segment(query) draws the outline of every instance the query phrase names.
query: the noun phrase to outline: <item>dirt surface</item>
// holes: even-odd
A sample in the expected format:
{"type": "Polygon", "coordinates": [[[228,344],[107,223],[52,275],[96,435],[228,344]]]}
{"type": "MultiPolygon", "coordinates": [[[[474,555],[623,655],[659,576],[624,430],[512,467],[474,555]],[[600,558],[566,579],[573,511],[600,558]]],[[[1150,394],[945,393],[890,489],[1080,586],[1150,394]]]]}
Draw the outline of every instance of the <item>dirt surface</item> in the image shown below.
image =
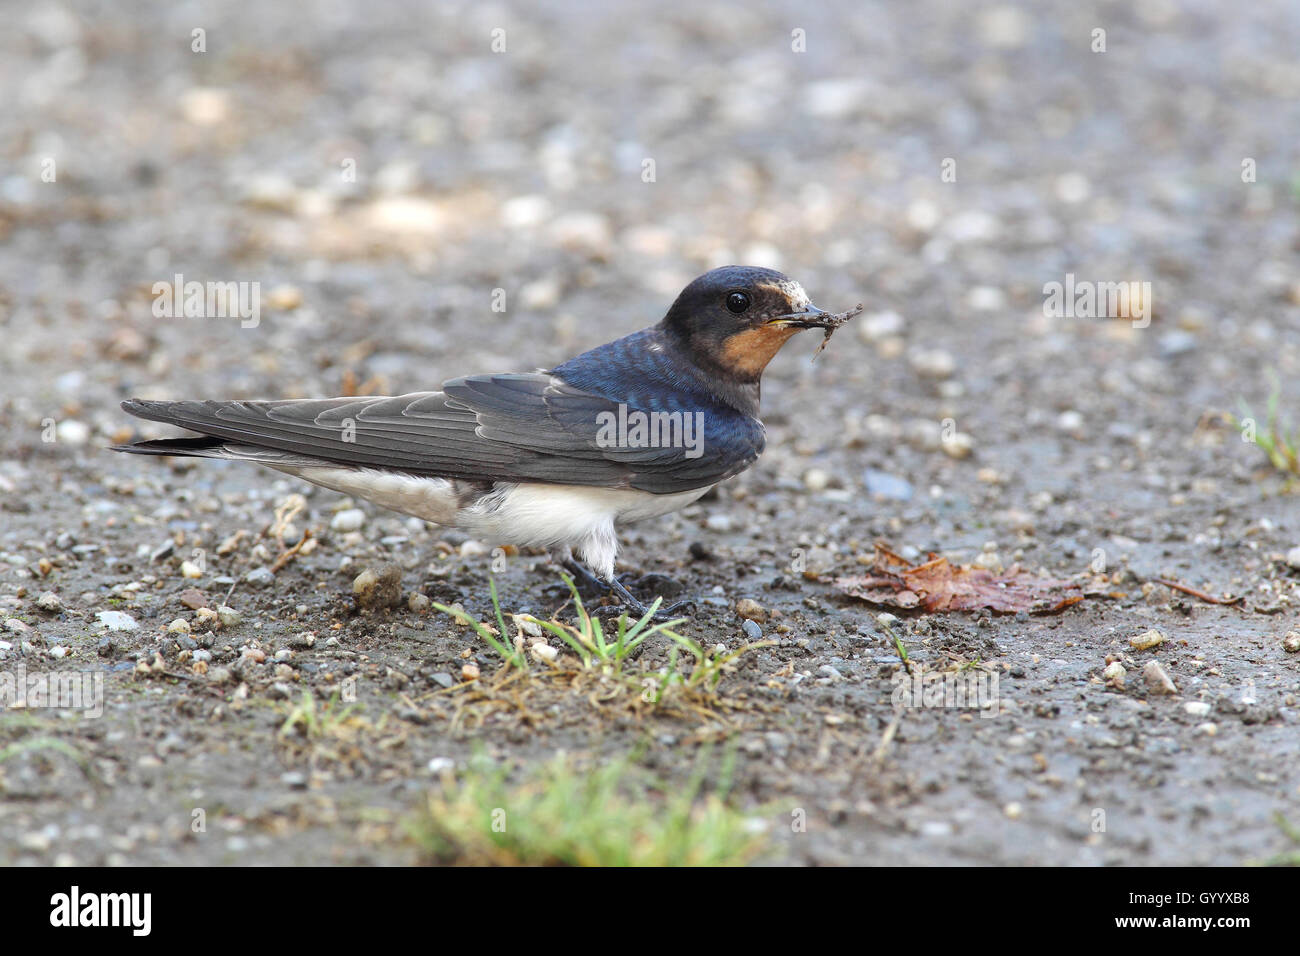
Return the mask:
{"type": "MultiPolygon", "coordinates": [[[[1300,334],[1295,130],[1300,129],[1300,9],[1290,3],[900,4],[633,5],[601,14],[578,4],[371,3],[249,3],[24,5],[0,40],[7,108],[0,112],[0,315],[0,605],[3,672],[101,674],[103,716],[32,705],[0,714],[0,863],[410,863],[418,854],[401,826],[439,776],[479,751],[519,774],[563,751],[586,761],[632,752],[669,782],[688,777],[706,749],[737,748],[730,802],[769,822],[772,864],[1241,864],[1293,850],[1277,818],[1299,822],[1298,656],[1283,649],[1293,627],[1300,524],[1289,484],[1221,413],[1266,404],[1270,368],[1281,377],[1283,411],[1296,408],[1300,334]],[[671,575],[699,604],[684,634],[734,649],[758,632],[776,643],[744,654],[710,706],[693,713],[605,705],[546,686],[498,693],[459,684],[469,659],[490,686],[500,663],[492,649],[436,611],[407,604],[414,592],[488,616],[489,547],[244,464],[145,460],[106,451],[112,441],[169,434],[122,414],[120,399],[297,397],[426,389],[459,374],[543,366],[656,321],[686,280],[726,261],[776,266],[802,282],[823,309],[867,308],[811,363],[818,333],[797,337],[766,372],[763,401],[769,448],[755,466],[682,513],[624,529],[626,569],[671,575]],[[911,561],[935,551],[958,563],[1038,569],[1104,590],[1055,616],[896,613],[912,666],[999,677],[990,708],[893,706],[898,650],[877,608],[837,595],[835,577],[860,573],[878,540],[911,561]],[[1151,321],[1045,316],[1044,284],[1076,280],[1151,282],[1151,321]],[[154,285],[187,280],[260,283],[259,321],[156,316],[154,285]],[[338,733],[281,732],[305,690],[322,704],[345,686],[360,708],[338,733]],[[358,610],[352,580],[392,562],[402,568],[398,608],[358,610]],[[183,602],[187,588],[241,616],[222,627],[183,602]],[[1245,601],[1221,606],[1152,582],[1158,577],[1245,601]],[[1154,659],[1176,688],[1162,695],[1143,676],[1154,659]],[[1166,640],[1144,651],[1129,642],[1155,628],[1166,640]],[[273,528],[300,493],[306,508],[273,528]],[[313,544],[283,557],[308,529],[313,544]]],[[[495,577],[506,608],[546,617],[565,602],[544,555],[510,554],[495,577]]],[[[670,646],[654,638],[636,666],[664,665],[670,646]]]]}

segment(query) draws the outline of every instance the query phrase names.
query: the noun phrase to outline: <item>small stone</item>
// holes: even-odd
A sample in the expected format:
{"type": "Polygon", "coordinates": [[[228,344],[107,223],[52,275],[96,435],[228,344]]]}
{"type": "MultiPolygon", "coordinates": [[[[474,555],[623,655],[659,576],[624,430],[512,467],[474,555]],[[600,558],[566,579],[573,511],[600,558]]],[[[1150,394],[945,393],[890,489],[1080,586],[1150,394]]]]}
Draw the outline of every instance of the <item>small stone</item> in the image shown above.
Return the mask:
{"type": "Polygon", "coordinates": [[[112,610],[98,612],[96,616],[100,623],[112,631],[131,631],[137,629],[138,625],[134,618],[130,615],[119,611],[112,610]]]}
{"type": "Polygon", "coordinates": [[[1102,673],[1103,677],[1107,683],[1117,687],[1123,687],[1127,673],[1126,669],[1119,661],[1115,661],[1106,666],[1102,673]]]}
{"type": "Polygon", "coordinates": [[[239,625],[242,621],[242,615],[236,609],[223,605],[217,608],[217,613],[223,628],[233,628],[239,625]]]}
{"type": "Polygon", "coordinates": [[[1207,736],[1215,736],[1217,733],[1217,724],[1213,722],[1205,722],[1197,726],[1197,732],[1202,735],[1207,736]]]}
{"type": "Polygon", "coordinates": [[[150,556],[151,564],[165,559],[173,555],[175,550],[175,543],[169,539],[153,551],[150,556]]]}
{"type": "Polygon", "coordinates": [[[557,649],[544,642],[540,641],[530,645],[530,650],[533,655],[540,660],[548,662],[552,662],[556,660],[558,656],[557,649]]]}
{"type": "Polygon", "coordinates": [[[230,682],[232,674],[229,668],[219,666],[210,668],[207,672],[207,677],[210,682],[218,685],[230,682]]]}
{"type": "Polygon", "coordinates": [[[178,600],[186,607],[192,610],[196,610],[208,607],[208,600],[202,591],[195,588],[187,588],[179,593],[178,600]]]}
{"type": "Polygon", "coordinates": [[[282,284],[271,289],[267,296],[267,303],[270,308],[280,311],[291,311],[301,306],[303,299],[302,291],[296,286],[288,284],[282,284]]]}
{"type": "Polygon", "coordinates": [[[312,632],[301,632],[294,635],[290,638],[290,643],[293,647],[304,648],[312,648],[316,641],[316,635],[312,632]]]}
{"type": "Polygon", "coordinates": [[[202,577],[202,571],[196,563],[187,560],[182,562],[180,569],[182,577],[190,579],[196,579],[202,577]]]}
{"type": "Polygon", "coordinates": [[[1184,704],[1184,711],[1191,716],[1196,717],[1205,717],[1209,715],[1212,708],[1210,703],[1202,701],[1190,701],[1184,704]]]}
{"type": "Polygon", "coordinates": [[[36,605],[41,611],[52,614],[61,612],[63,608],[62,602],[57,595],[51,591],[47,591],[38,596],[36,600],[36,605]]]}
{"type": "Polygon", "coordinates": [[[1170,695],[1177,693],[1177,688],[1158,661],[1150,660],[1143,666],[1143,678],[1151,694],[1170,695]]]}
{"type": "Polygon", "coordinates": [[[1130,646],[1139,651],[1152,649],[1162,644],[1165,640],[1165,636],[1159,631],[1155,629],[1151,629],[1130,639],[1130,646]]]}
{"type": "Polygon", "coordinates": [[[258,588],[264,588],[269,586],[275,582],[274,574],[267,568],[263,566],[250,570],[244,577],[245,582],[251,586],[258,588]]]}
{"type": "Polygon", "coordinates": [[[391,608],[399,606],[401,598],[401,568],[394,564],[388,564],[381,567],[378,571],[368,568],[354,579],[352,590],[359,606],[372,609],[391,608]]]}
{"type": "Polygon", "coordinates": [[[862,316],[856,322],[859,338],[865,343],[874,343],[902,334],[906,323],[899,313],[888,310],[862,316]]]}
{"type": "Polygon", "coordinates": [[[280,778],[282,784],[292,789],[306,789],[308,781],[307,775],[299,771],[289,771],[282,774],[280,778]]]}
{"type": "Polygon", "coordinates": [[[480,670],[477,664],[469,662],[463,665],[461,672],[462,679],[466,681],[474,681],[479,679],[480,675],[480,670]]]}
{"type": "Polygon", "coordinates": [[[340,511],[331,518],[330,526],[331,530],[343,533],[358,531],[365,525],[366,515],[363,510],[356,508],[351,508],[340,511]]]}
{"type": "Polygon", "coordinates": [[[445,771],[453,770],[455,766],[455,762],[452,758],[444,757],[436,757],[429,760],[427,767],[428,772],[432,774],[440,774],[445,771]]]}
{"type": "Polygon", "coordinates": [[[1287,633],[1283,640],[1283,649],[1289,653],[1295,653],[1300,652],[1300,632],[1292,631],[1287,633]]]}
{"type": "Polygon", "coordinates": [[[942,349],[916,349],[909,354],[909,362],[914,370],[921,376],[938,380],[950,377],[956,371],[956,361],[952,354],[942,349]]]}
{"type": "Polygon", "coordinates": [[[1009,819],[1019,819],[1023,814],[1023,806],[1018,802],[1013,801],[1006,804],[1003,809],[1004,815],[1009,819]]]}
{"type": "Polygon", "coordinates": [[[742,623],[742,630],[748,639],[752,641],[762,638],[762,628],[753,620],[746,619],[742,623]]]}
{"type": "Polygon", "coordinates": [[[1056,424],[1058,430],[1071,434],[1083,431],[1085,424],[1085,420],[1083,416],[1080,412],[1073,410],[1068,410],[1063,412],[1058,416],[1056,424]]]}
{"type": "Polygon", "coordinates": [[[188,621],[181,618],[177,618],[170,623],[167,628],[167,633],[177,635],[187,635],[191,633],[191,627],[188,621]]]}
{"type": "Polygon", "coordinates": [[[464,558],[474,558],[479,557],[488,553],[489,549],[485,543],[472,539],[464,541],[460,546],[459,551],[460,556],[464,558]]]}
{"type": "Polygon", "coordinates": [[[1285,560],[1288,565],[1293,568],[1300,568],[1300,546],[1291,548],[1287,553],[1285,560]]]}
{"type": "Polygon", "coordinates": [[[431,601],[425,594],[418,592],[412,592],[409,597],[407,603],[409,610],[416,613],[422,613],[427,611],[431,605],[431,601]]]}
{"type": "Polygon", "coordinates": [[[200,626],[214,629],[221,627],[220,617],[216,611],[207,607],[199,607],[195,613],[196,620],[200,626]]]}
{"type": "Polygon", "coordinates": [[[905,480],[885,472],[869,468],[863,472],[863,478],[865,489],[870,495],[892,500],[905,501],[910,500],[914,494],[913,486],[905,480]]]}
{"type": "Polygon", "coordinates": [[[768,615],[767,610],[757,602],[748,598],[743,598],[737,601],[735,609],[738,616],[745,619],[761,623],[767,619],[768,615]]]}
{"type": "Polygon", "coordinates": [[[451,688],[455,683],[454,679],[450,673],[442,672],[438,672],[430,675],[432,681],[444,688],[451,688]]]}
{"type": "Polygon", "coordinates": [[[803,474],[803,481],[806,488],[810,491],[817,492],[825,490],[830,485],[830,476],[825,470],[818,468],[812,468],[803,474]]]}
{"type": "Polygon", "coordinates": [[[706,527],[711,531],[723,533],[731,531],[733,526],[733,521],[730,515],[722,513],[710,515],[706,521],[706,527]]]}
{"type": "Polygon", "coordinates": [[[945,435],[941,440],[941,448],[949,457],[960,460],[968,457],[974,449],[974,440],[968,433],[960,432],[955,432],[949,435],[945,435]]]}

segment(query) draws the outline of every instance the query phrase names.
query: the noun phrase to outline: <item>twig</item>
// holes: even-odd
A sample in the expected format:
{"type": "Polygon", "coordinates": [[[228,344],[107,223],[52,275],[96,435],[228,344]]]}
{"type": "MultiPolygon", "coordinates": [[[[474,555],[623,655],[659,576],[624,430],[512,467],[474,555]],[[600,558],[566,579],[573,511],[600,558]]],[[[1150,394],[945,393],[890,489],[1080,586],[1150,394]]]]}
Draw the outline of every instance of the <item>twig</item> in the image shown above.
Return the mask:
{"type": "Polygon", "coordinates": [[[279,556],[273,564],[270,569],[273,574],[282,569],[287,563],[293,559],[304,545],[311,537],[311,533],[310,528],[305,528],[301,538],[295,545],[284,552],[279,556]]]}
{"type": "Polygon", "coordinates": [[[1218,605],[1230,606],[1240,603],[1244,600],[1244,596],[1227,599],[1218,598],[1203,591],[1181,583],[1160,578],[1152,578],[1149,583],[1158,584],[1193,596],[1207,603],[1218,605]]]}

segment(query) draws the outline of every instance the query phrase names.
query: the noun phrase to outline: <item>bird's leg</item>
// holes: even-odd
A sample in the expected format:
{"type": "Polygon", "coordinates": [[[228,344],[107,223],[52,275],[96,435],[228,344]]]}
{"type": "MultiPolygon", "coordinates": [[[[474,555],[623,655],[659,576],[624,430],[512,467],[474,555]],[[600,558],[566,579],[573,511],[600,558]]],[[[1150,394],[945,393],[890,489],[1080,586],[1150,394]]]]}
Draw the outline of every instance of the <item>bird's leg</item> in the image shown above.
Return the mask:
{"type": "MultiPolygon", "coordinates": [[[[624,605],[634,610],[638,616],[645,616],[650,610],[650,606],[638,600],[616,577],[609,582],[609,587],[624,605]]],[[[654,614],[654,619],[665,619],[690,606],[692,602],[685,600],[666,606],[661,604],[654,614]]]]}
{"type": "MultiPolygon", "coordinates": [[[[641,616],[649,612],[650,607],[636,598],[617,578],[607,580],[596,574],[570,553],[555,555],[556,560],[574,575],[580,589],[598,590],[602,593],[613,593],[622,604],[641,616]]],[[[655,613],[655,619],[661,619],[690,605],[690,601],[681,601],[668,606],[661,606],[655,613]]]]}

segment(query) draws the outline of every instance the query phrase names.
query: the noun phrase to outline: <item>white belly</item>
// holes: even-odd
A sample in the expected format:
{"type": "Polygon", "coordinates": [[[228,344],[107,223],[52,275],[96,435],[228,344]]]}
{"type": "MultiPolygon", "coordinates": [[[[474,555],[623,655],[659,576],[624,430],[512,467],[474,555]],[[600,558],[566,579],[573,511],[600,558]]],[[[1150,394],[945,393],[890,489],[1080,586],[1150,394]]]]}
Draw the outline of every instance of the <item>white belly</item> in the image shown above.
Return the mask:
{"type": "Polygon", "coordinates": [[[611,579],[618,547],[614,523],[666,515],[696,501],[708,488],[658,496],[643,491],[538,483],[498,484],[489,495],[461,504],[452,481],[369,470],[311,466],[290,471],[307,481],[444,526],[459,528],[486,541],[552,549],[573,549],[597,573],[611,579]]]}

